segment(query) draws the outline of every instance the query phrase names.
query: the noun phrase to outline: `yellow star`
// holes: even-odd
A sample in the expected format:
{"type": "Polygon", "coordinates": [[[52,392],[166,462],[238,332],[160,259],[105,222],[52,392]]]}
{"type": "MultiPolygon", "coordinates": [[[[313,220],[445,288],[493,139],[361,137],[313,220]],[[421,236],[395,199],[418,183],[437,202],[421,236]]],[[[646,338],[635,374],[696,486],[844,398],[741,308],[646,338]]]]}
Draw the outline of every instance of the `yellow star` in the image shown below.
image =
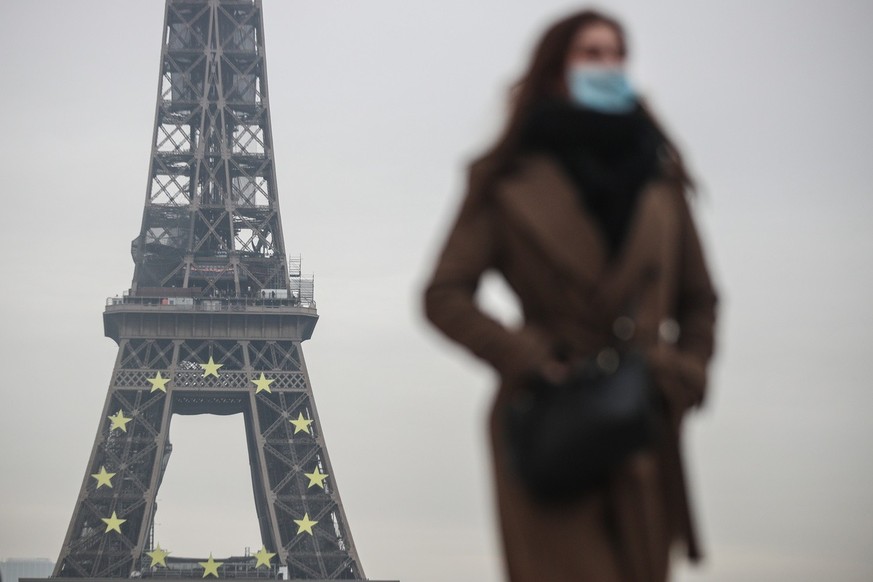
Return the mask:
{"type": "Polygon", "coordinates": [[[309,478],[308,488],[314,486],[318,486],[324,488],[323,482],[329,475],[321,473],[319,467],[316,467],[312,473],[304,473],[305,476],[309,478]]]}
{"type": "Polygon", "coordinates": [[[261,550],[260,550],[254,555],[257,559],[256,568],[263,566],[270,567],[270,563],[272,558],[277,554],[275,553],[271,553],[267,551],[265,546],[262,546],[261,550]]]}
{"type": "Polygon", "coordinates": [[[118,409],[120,410],[114,415],[108,417],[111,422],[110,431],[117,429],[120,429],[124,432],[126,432],[126,424],[133,419],[129,417],[125,417],[122,409],[118,409]]]}
{"type": "Polygon", "coordinates": [[[298,526],[297,534],[299,535],[303,532],[310,533],[308,534],[313,535],[312,529],[319,521],[314,521],[309,519],[308,513],[305,514],[302,520],[293,520],[298,526]]]}
{"type": "Polygon", "coordinates": [[[162,378],[160,371],[159,371],[154,378],[148,378],[147,380],[152,384],[152,388],[150,392],[154,392],[159,390],[166,393],[166,385],[169,381],[169,378],[162,378]]]}
{"type": "Polygon", "coordinates": [[[205,364],[199,364],[203,371],[203,377],[206,377],[212,375],[219,378],[218,369],[224,366],[222,364],[216,364],[213,360],[212,356],[210,356],[209,361],[205,364]]]}
{"type": "Polygon", "coordinates": [[[106,528],[105,533],[109,533],[111,531],[115,531],[120,534],[122,533],[119,526],[128,520],[118,518],[114,510],[110,518],[100,518],[106,524],[106,528]]]}
{"type": "Polygon", "coordinates": [[[257,386],[256,394],[264,391],[271,393],[270,385],[275,379],[267,379],[262,372],[259,379],[251,381],[257,386]]]}
{"type": "Polygon", "coordinates": [[[97,484],[96,489],[98,489],[104,485],[112,489],[111,479],[117,474],[107,472],[105,466],[101,466],[100,471],[95,474],[90,475],[97,480],[97,484]]]}
{"type": "Polygon", "coordinates": [[[170,552],[162,549],[159,543],[154,550],[150,552],[146,552],[146,555],[150,557],[152,561],[150,567],[161,566],[167,567],[165,560],[170,552]]]}
{"type": "Polygon", "coordinates": [[[289,420],[289,422],[293,424],[295,428],[294,433],[295,434],[302,431],[311,434],[309,427],[313,421],[305,418],[301,412],[296,420],[289,420]]]}
{"type": "Polygon", "coordinates": [[[215,562],[210,552],[209,558],[207,562],[198,562],[199,565],[204,568],[203,578],[204,578],[211,574],[215,576],[216,578],[219,577],[218,572],[218,568],[223,565],[223,562],[215,562]]]}

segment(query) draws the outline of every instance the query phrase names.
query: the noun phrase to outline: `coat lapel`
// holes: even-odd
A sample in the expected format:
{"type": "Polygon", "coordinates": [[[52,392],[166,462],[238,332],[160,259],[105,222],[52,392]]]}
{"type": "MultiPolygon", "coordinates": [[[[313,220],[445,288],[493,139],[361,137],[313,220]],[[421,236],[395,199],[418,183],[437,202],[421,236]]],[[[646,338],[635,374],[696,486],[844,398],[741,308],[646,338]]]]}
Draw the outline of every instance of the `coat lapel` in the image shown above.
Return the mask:
{"type": "Polygon", "coordinates": [[[568,274],[589,285],[597,281],[605,268],[607,260],[605,242],[598,226],[586,212],[581,208],[573,186],[557,164],[546,156],[532,156],[524,159],[518,172],[500,186],[497,195],[512,222],[524,230],[532,242],[539,246],[545,259],[552,262],[568,274]]]}
{"type": "Polygon", "coordinates": [[[604,273],[603,279],[599,282],[596,295],[593,300],[599,308],[608,311],[627,309],[630,303],[635,302],[634,295],[640,293],[646,279],[657,277],[659,249],[667,242],[666,234],[671,230],[665,227],[665,220],[669,214],[664,208],[669,186],[662,181],[653,181],[648,184],[640,194],[623,245],[614,261],[604,273]]]}
{"type": "Polygon", "coordinates": [[[549,261],[594,293],[588,297],[604,310],[624,309],[643,278],[652,275],[657,263],[657,252],[663,230],[665,191],[670,187],[660,181],[651,182],[641,193],[622,248],[613,260],[609,260],[605,239],[599,225],[580,205],[573,185],[558,164],[546,156],[531,156],[523,159],[517,173],[500,185],[497,196],[511,221],[524,231],[529,240],[540,248],[544,260],[549,261]]]}

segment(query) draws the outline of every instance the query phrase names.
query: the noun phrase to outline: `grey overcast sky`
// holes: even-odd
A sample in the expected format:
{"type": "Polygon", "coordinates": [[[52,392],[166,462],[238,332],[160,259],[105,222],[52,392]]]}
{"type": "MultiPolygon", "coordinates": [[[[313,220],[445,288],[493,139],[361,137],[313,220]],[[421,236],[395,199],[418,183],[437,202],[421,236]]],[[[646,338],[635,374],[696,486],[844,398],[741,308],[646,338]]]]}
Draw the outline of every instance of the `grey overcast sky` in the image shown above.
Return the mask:
{"type": "MultiPolygon", "coordinates": [[[[605,0],[599,5],[625,19],[631,34],[632,74],[680,143],[703,186],[695,210],[723,297],[718,354],[707,408],[689,422],[685,449],[709,558],[701,569],[679,568],[680,582],[873,581],[873,309],[873,136],[872,3],[867,0],[605,0]]],[[[466,162],[492,138],[502,119],[506,88],[519,73],[535,37],[551,19],[581,5],[563,0],[446,0],[428,3],[408,0],[264,0],[268,65],[279,187],[287,247],[315,275],[320,323],[304,347],[337,483],[367,576],[415,582],[496,582],[501,579],[483,424],[495,380],[490,372],[426,327],[420,314],[420,290],[458,201],[466,162]]],[[[163,0],[0,0],[0,174],[3,208],[0,308],[3,383],[0,404],[0,557],[57,557],[87,463],[116,351],[102,333],[103,300],[128,288],[133,269],[129,249],[141,221],[158,77],[163,0]]],[[[175,449],[159,499],[157,540],[176,555],[234,554],[259,545],[240,417],[175,417],[172,434],[175,449]]],[[[513,318],[513,302],[498,281],[488,281],[482,300],[502,317],[513,318]]]]}

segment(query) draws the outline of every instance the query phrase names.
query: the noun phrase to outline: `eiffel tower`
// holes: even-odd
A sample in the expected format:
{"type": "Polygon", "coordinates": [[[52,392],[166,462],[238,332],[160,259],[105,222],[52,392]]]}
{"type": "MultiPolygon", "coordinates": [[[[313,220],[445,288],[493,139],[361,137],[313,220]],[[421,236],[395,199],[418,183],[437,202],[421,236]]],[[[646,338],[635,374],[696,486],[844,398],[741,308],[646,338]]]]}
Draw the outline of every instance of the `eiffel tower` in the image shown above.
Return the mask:
{"type": "Polygon", "coordinates": [[[119,347],[91,456],[53,577],[91,578],[188,577],[286,578],[304,580],[365,579],[338,493],[300,344],[311,337],[317,318],[311,279],[301,276],[299,262],[286,260],[275,174],[265,56],[261,0],[166,0],[156,118],[141,230],[131,245],[135,268],[130,291],[107,302],[104,314],[105,332],[119,347]],[[154,542],[156,498],[172,449],[168,439],[171,420],[175,414],[243,414],[257,515],[263,546],[256,555],[224,558],[179,558],[154,542]]]}

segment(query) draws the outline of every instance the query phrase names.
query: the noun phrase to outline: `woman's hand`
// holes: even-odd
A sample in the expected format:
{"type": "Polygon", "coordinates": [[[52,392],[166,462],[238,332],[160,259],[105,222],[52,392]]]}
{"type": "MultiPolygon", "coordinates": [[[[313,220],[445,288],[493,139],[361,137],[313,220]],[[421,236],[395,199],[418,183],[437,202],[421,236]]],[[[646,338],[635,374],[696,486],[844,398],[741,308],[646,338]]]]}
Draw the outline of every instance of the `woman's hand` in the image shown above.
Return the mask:
{"type": "Polygon", "coordinates": [[[690,408],[697,406],[702,402],[706,381],[706,365],[692,355],[681,351],[670,345],[661,344],[654,349],[649,351],[647,355],[656,383],[662,391],[675,414],[680,415],[690,408]]]}
{"type": "Polygon", "coordinates": [[[570,372],[570,368],[568,364],[556,360],[550,359],[541,364],[537,371],[540,376],[552,384],[562,384],[568,377],[570,372]]]}

